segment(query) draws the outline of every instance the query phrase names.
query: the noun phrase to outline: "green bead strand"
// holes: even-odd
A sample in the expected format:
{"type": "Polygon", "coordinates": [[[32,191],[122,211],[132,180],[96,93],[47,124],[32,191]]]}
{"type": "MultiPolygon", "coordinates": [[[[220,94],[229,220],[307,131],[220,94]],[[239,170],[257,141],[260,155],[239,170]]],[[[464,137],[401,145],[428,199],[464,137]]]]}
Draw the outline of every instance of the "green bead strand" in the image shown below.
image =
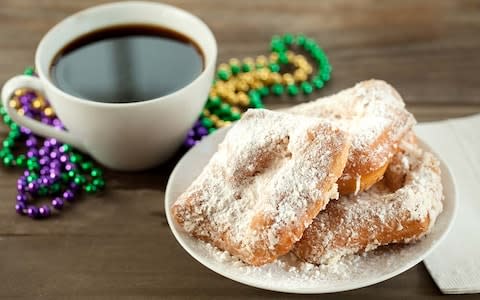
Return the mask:
{"type": "MultiPolygon", "coordinates": [[[[272,38],[271,47],[272,51],[277,52],[279,56],[279,63],[285,62],[286,50],[291,46],[296,45],[302,48],[310,54],[317,64],[317,74],[311,77],[310,85],[314,88],[319,89],[323,87],[325,83],[330,80],[332,68],[324,51],[313,39],[309,38],[302,34],[300,34],[294,37],[290,34],[285,34],[282,39],[277,36],[272,38]],[[322,82],[316,79],[318,76],[322,82]]],[[[306,85],[303,85],[302,90],[305,94],[309,94],[314,91],[310,91],[310,87],[306,85]]],[[[287,89],[287,92],[291,95],[296,95],[293,88],[287,89]]]]}
{"type": "Polygon", "coordinates": [[[35,171],[41,168],[36,158],[34,157],[31,158],[27,159],[27,169],[30,171],[35,171]]]}
{"type": "Polygon", "coordinates": [[[101,169],[97,168],[93,168],[90,173],[91,176],[95,178],[97,178],[102,177],[103,173],[102,173],[101,169]]]}
{"type": "Polygon", "coordinates": [[[97,191],[97,187],[93,184],[90,183],[85,185],[84,189],[88,194],[92,194],[96,192],[97,191]]]}
{"type": "Polygon", "coordinates": [[[27,162],[27,157],[23,154],[19,154],[21,155],[18,155],[15,161],[15,164],[20,167],[25,167],[27,162]]]}
{"type": "Polygon", "coordinates": [[[306,37],[302,34],[298,34],[295,40],[295,41],[298,46],[303,47],[305,43],[306,39],[306,37]]]}
{"type": "Polygon", "coordinates": [[[269,88],[265,86],[263,86],[263,87],[259,89],[259,92],[262,97],[268,96],[270,92],[269,93],[269,88]]]}
{"type": "Polygon", "coordinates": [[[4,115],[3,118],[3,122],[10,127],[12,127],[10,126],[14,123],[13,122],[10,116],[6,115],[4,115]]]}
{"type": "Polygon", "coordinates": [[[234,64],[233,64],[229,67],[231,67],[231,73],[234,75],[236,75],[240,73],[242,69],[240,65],[234,64]]]}
{"type": "Polygon", "coordinates": [[[228,71],[226,70],[219,70],[217,73],[217,77],[222,80],[224,80],[224,81],[229,79],[230,75],[228,71]]]}
{"type": "Polygon", "coordinates": [[[330,73],[328,72],[323,73],[322,71],[321,75],[321,79],[325,82],[330,80],[330,73]]]}
{"type": "Polygon", "coordinates": [[[8,137],[3,141],[3,147],[6,148],[10,148],[14,146],[14,140],[12,138],[8,137]]]}
{"type": "Polygon", "coordinates": [[[21,134],[20,133],[18,130],[10,130],[9,135],[8,133],[8,138],[13,139],[11,140],[15,140],[19,138],[21,134]]]}
{"type": "Polygon", "coordinates": [[[55,183],[50,186],[50,192],[51,194],[55,194],[60,192],[62,188],[60,184],[59,183],[55,183]]]}
{"type": "Polygon", "coordinates": [[[231,106],[227,103],[222,103],[220,106],[219,111],[217,115],[225,116],[229,116],[227,115],[231,114],[231,106]]]}
{"type": "Polygon", "coordinates": [[[67,183],[69,181],[70,177],[68,173],[62,172],[60,176],[63,183],[67,183]]]}
{"type": "Polygon", "coordinates": [[[271,90],[273,94],[278,96],[283,94],[284,90],[284,89],[283,85],[282,85],[278,83],[277,83],[272,86],[271,90]]]}
{"type": "Polygon", "coordinates": [[[202,125],[207,128],[209,128],[213,127],[214,123],[213,125],[213,121],[208,118],[202,118],[201,121],[202,125]]]}
{"type": "Polygon", "coordinates": [[[85,171],[89,171],[91,170],[93,166],[92,162],[86,161],[88,162],[83,162],[81,165],[82,170],[85,171]]]}
{"type": "Polygon", "coordinates": [[[280,52],[279,55],[278,62],[281,64],[288,64],[289,61],[288,58],[287,54],[284,52],[280,52]]]}
{"type": "Polygon", "coordinates": [[[242,64],[242,71],[245,72],[250,72],[251,70],[251,66],[248,64],[244,64],[246,63],[242,64]]]}
{"type": "Polygon", "coordinates": [[[27,175],[27,182],[29,182],[29,183],[34,181],[34,180],[38,179],[38,175],[36,173],[32,172],[28,177],[27,175]]]}
{"type": "Polygon", "coordinates": [[[324,83],[322,79],[317,77],[312,80],[312,82],[313,86],[318,89],[322,88],[324,85],[324,83]]]}
{"type": "Polygon", "coordinates": [[[86,178],[82,175],[76,175],[74,178],[74,183],[77,185],[81,186],[85,184],[86,182],[86,178]]]}
{"type": "Polygon", "coordinates": [[[94,178],[92,182],[94,186],[95,186],[99,189],[103,189],[105,185],[105,183],[103,179],[99,178],[94,178]]]}
{"type": "Polygon", "coordinates": [[[49,189],[43,186],[41,187],[40,187],[38,191],[38,195],[42,197],[47,196],[49,192],[49,189]]]}
{"type": "Polygon", "coordinates": [[[65,153],[70,153],[72,151],[72,147],[70,145],[66,144],[65,144],[63,145],[62,146],[62,151],[65,153]]]}
{"type": "Polygon", "coordinates": [[[269,67],[270,71],[277,73],[280,71],[280,65],[276,63],[273,63],[269,64],[269,67]]]}
{"type": "Polygon", "coordinates": [[[311,94],[313,91],[313,87],[311,83],[305,81],[301,83],[301,88],[304,94],[307,95],[311,94]]]}
{"type": "Polygon", "coordinates": [[[34,68],[32,67],[27,67],[24,71],[24,75],[28,75],[30,76],[34,75],[34,68]]]}
{"type": "Polygon", "coordinates": [[[250,90],[248,94],[249,96],[250,101],[257,101],[255,102],[261,101],[261,96],[259,92],[255,90],[250,90]]]}
{"type": "Polygon", "coordinates": [[[287,86],[287,91],[290,96],[295,96],[297,95],[299,91],[297,86],[294,84],[292,84],[287,86]]]}
{"type": "Polygon", "coordinates": [[[235,121],[240,119],[241,117],[241,113],[237,112],[232,112],[231,117],[231,121],[235,121]]]}
{"type": "Polygon", "coordinates": [[[12,167],[14,164],[14,156],[11,154],[6,155],[3,159],[3,164],[8,167],[12,167]]]}
{"type": "Polygon", "coordinates": [[[292,45],[294,41],[294,36],[292,34],[288,34],[288,33],[284,35],[283,38],[284,43],[289,46],[290,45],[292,45]]]}
{"type": "Polygon", "coordinates": [[[221,104],[222,102],[220,98],[218,97],[209,97],[206,104],[205,108],[210,109],[208,110],[218,108],[221,104]]]}
{"type": "Polygon", "coordinates": [[[82,155],[73,153],[70,156],[70,162],[74,163],[75,164],[80,163],[83,159],[82,155]]]}

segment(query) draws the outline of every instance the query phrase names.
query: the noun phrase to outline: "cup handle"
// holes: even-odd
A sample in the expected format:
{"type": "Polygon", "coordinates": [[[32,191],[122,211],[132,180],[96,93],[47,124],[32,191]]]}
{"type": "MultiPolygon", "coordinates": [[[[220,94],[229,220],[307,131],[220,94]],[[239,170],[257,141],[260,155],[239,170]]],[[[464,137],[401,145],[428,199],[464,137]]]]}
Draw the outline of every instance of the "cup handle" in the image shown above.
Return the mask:
{"type": "Polygon", "coordinates": [[[2,89],[1,96],[3,106],[10,117],[18,124],[28,128],[38,135],[46,137],[52,137],[60,141],[71,145],[80,150],[85,152],[85,148],[78,138],[77,138],[67,131],[58,129],[31,118],[19,114],[7,104],[16,89],[21,88],[29,88],[37,91],[45,95],[43,86],[40,80],[35,77],[23,75],[19,75],[12,78],[6,82],[2,89]]]}

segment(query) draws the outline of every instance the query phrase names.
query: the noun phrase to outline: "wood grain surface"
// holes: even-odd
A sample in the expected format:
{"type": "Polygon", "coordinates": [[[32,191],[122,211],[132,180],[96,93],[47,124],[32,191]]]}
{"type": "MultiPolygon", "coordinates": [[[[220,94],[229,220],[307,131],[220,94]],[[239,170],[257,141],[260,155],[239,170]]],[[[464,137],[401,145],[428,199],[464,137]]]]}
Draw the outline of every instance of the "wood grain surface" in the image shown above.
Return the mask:
{"type": "MultiPolygon", "coordinates": [[[[239,284],[214,273],[196,262],[177,244],[166,223],[163,204],[164,191],[169,174],[181,154],[151,171],[133,173],[106,172],[108,188],[102,195],[82,198],[60,216],[44,221],[35,221],[17,216],[14,211],[15,183],[20,171],[0,168],[0,299],[184,299],[188,298],[209,299],[289,299],[312,298],[333,299],[389,298],[398,299],[450,299],[454,296],[442,296],[422,264],[394,278],[373,286],[348,292],[318,296],[289,295],[265,291],[239,284]]],[[[286,106],[340,90],[368,78],[385,79],[398,89],[419,121],[435,120],[468,115],[480,111],[480,1],[368,1],[303,1],[275,0],[249,1],[182,0],[168,2],[197,14],[211,27],[217,38],[219,49],[219,62],[235,57],[253,56],[267,53],[269,40],[273,34],[302,32],[315,38],[328,53],[334,70],[332,79],[325,89],[308,97],[294,100],[269,98],[266,106],[273,108],[286,106]]],[[[77,1],[59,0],[0,0],[0,83],[21,72],[25,66],[32,64],[36,45],[47,30],[63,18],[79,10],[103,2],[94,0],[77,1]]],[[[6,127],[0,126],[0,137],[6,136],[6,127]]],[[[460,296],[465,299],[479,299],[478,295],[460,296]]]]}

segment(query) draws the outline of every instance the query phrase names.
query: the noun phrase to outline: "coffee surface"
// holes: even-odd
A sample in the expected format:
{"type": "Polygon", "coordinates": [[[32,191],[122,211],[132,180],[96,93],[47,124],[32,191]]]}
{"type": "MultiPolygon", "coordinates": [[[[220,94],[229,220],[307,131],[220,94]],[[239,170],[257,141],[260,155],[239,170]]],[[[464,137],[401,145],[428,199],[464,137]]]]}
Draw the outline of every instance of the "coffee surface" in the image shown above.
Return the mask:
{"type": "Polygon", "coordinates": [[[74,40],[65,46],[55,57],[50,68],[50,74],[54,84],[66,93],[85,99],[98,102],[117,103],[135,102],[148,100],[167,95],[178,90],[192,82],[203,71],[203,57],[200,50],[192,40],[181,34],[168,29],[149,25],[132,24],[105,28],[89,33],[74,40]]]}

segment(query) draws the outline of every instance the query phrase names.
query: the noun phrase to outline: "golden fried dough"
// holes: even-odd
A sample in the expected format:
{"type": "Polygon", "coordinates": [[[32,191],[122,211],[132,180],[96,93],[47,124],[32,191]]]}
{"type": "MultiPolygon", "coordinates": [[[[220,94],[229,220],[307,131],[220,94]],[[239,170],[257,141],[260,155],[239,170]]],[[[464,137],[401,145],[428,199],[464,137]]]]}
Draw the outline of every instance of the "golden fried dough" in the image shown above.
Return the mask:
{"type": "Polygon", "coordinates": [[[175,220],[186,232],[195,237],[208,242],[252,265],[260,265],[271,262],[279,256],[289,252],[293,246],[301,237],[305,229],[332,198],[338,197],[337,187],[336,183],[346,164],[350,143],[349,135],[325,120],[265,110],[249,110],[230,130],[214,155],[198,177],[173,205],[172,212],[175,220]]]}
{"type": "Polygon", "coordinates": [[[370,189],[357,195],[345,196],[328,204],[326,209],[319,213],[310,226],[306,229],[302,238],[294,247],[293,252],[300,258],[308,262],[316,264],[325,264],[337,261],[342,256],[375,249],[379,246],[394,243],[408,243],[419,239],[429,232],[442,208],[442,188],[439,161],[430,153],[424,152],[416,146],[406,151],[399,152],[401,156],[395,162],[396,166],[386,170],[387,174],[396,168],[395,176],[387,177],[391,180],[399,180],[403,182],[391,182],[387,185],[384,179],[370,189]],[[396,191],[390,190],[389,186],[400,186],[396,191]]]}
{"type": "Polygon", "coordinates": [[[328,97],[322,98],[312,102],[298,105],[285,111],[290,113],[327,119],[350,133],[352,137],[352,145],[346,167],[338,182],[340,195],[346,195],[366,190],[381,179],[393,154],[397,151],[397,144],[415,123],[415,119],[405,108],[405,104],[396,90],[384,81],[376,80],[368,80],[357,84],[353,87],[328,97]]]}

